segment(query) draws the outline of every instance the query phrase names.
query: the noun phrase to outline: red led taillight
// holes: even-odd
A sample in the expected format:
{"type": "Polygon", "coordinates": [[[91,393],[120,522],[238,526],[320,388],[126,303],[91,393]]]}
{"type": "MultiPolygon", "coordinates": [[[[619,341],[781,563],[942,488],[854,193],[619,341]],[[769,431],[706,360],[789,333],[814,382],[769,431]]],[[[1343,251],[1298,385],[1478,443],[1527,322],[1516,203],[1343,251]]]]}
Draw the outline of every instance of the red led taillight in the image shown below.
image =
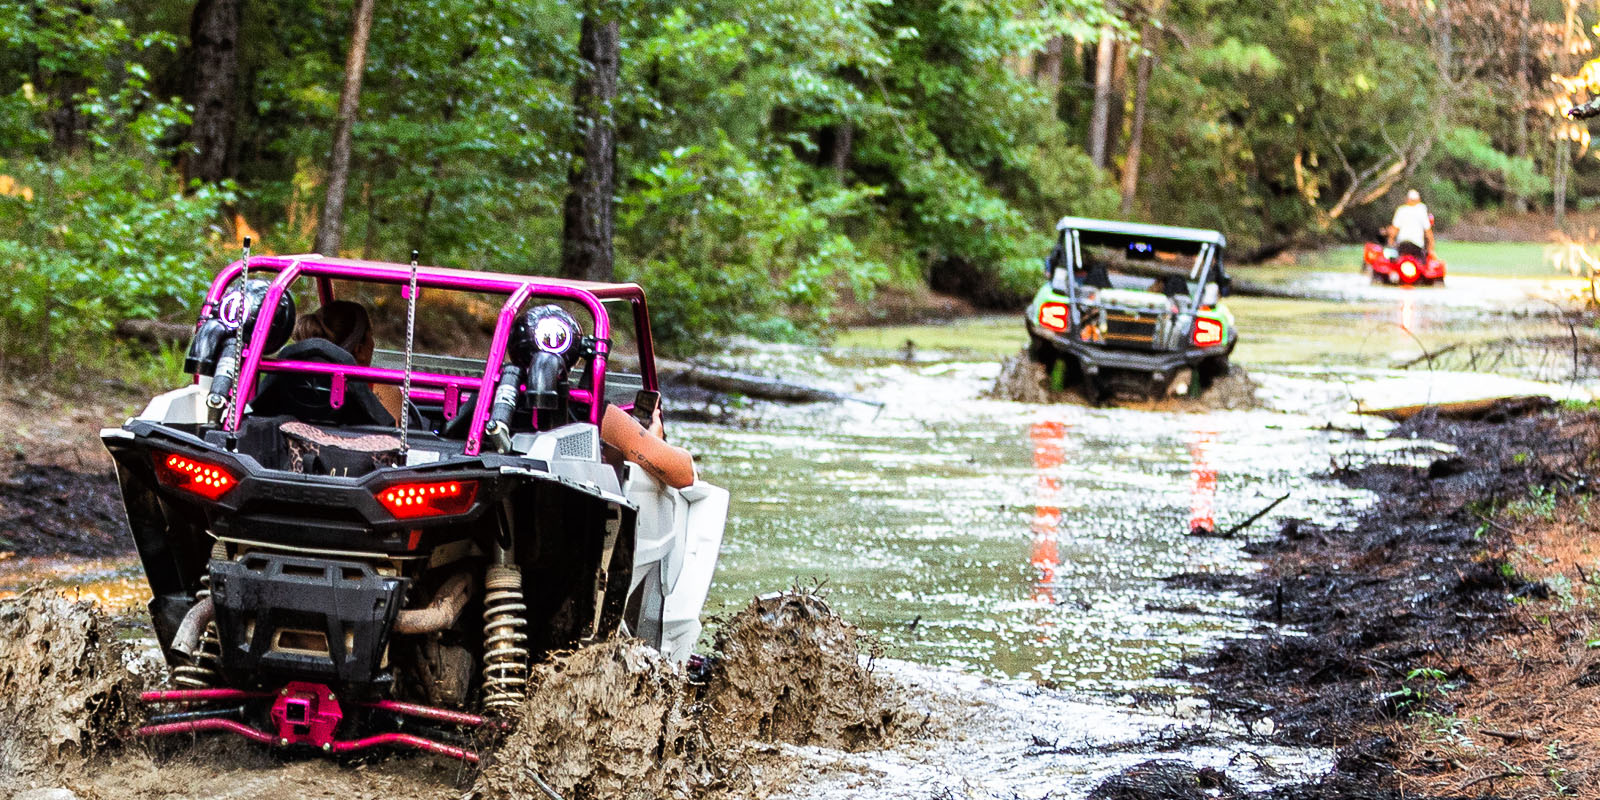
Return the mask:
{"type": "Polygon", "coordinates": [[[1219,344],[1223,338],[1223,326],[1221,322],[1205,318],[1196,318],[1191,342],[1196,346],[1204,347],[1219,344]]]}
{"type": "Polygon", "coordinates": [[[215,501],[237,485],[237,478],[221,467],[175,454],[169,454],[164,457],[158,456],[156,462],[156,474],[159,481],[168,487],[187,491],[215,501]]]}
{"type": "Polygon", "coordinates": [[[379,490],[376,495],[379,502],[395,517],[400,519],[459,514],[466,512],[472,507],[479,485],[474,479],[436,482],[398,484],[379,490]]]}

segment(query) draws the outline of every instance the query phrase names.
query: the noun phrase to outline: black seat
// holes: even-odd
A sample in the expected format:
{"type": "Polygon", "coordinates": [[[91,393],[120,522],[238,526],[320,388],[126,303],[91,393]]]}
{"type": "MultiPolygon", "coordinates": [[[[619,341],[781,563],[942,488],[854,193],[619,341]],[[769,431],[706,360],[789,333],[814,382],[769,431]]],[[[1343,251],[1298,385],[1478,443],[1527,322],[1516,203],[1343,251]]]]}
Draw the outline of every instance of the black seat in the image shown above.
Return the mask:
{"type": "MultiPolygon", "coordinates": [[[[252,413],[258,415],[288,415],[305,422],[335,425],[363,425],[394,426],[395,421],[365,382],[347,381],[343,405],[336,409],[331,406],[332,377],[327,375],[274,373],[263,376],[260,390],[251,402],[252,413]]],[[[356,362],[351,354],[329,341],[318,338],[308,338],[285,347],[277,354],[278,359],[354,366],[356,362]]]]}

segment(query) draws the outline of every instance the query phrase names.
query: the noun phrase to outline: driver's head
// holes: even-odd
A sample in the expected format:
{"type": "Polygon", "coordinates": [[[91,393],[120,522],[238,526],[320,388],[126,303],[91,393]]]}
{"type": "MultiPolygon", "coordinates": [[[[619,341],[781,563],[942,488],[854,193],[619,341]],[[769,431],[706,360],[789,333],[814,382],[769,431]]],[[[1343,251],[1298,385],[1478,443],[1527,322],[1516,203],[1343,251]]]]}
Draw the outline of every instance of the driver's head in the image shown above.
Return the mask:
{"type": "Polygon", "coordinates": [[[365,366],[370,365],[374,349],[374,338],[369,316],[364,306],[358,303],[349,301],[332,301],[310,314],[303,315],[297,320],[294,331],[294,339],[322,338],[330,341],[350,353],[358,364],[365,366]]]}
{"type": "Polygon", "coordinates": [[[1407,205],[1421,203],[1421,198],[1420,193],[1417,189],[1412,189],[1407,192],[1405,201],[1407,205]]]}

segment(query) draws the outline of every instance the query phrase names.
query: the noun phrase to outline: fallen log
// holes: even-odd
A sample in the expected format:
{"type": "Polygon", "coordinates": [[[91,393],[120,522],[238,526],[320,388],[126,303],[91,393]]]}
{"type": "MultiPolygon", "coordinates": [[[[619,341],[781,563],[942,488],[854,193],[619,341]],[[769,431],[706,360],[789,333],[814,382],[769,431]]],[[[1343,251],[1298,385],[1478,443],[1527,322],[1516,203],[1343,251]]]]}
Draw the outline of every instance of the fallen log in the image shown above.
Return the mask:
{"type": "Polygon", "coordinates": [[[1358,407],[1357,413],[1381,417],[1398,422],[1402,422],[1425,411],[1433,411],[1440,418],[1464,420],[1505,419],[1539,412],[1555,406],[1555,402],[1551,397],[1540,395],[1519,396],[1487,398],[1453,402],[1421,404],[1384,408],[1374,408],[1358,407]]]}
{"type": "Polygon", "coordinates": [[[658,377],[664,382],[690,386],[727,394],[736,394],[764,400],[791,403],[843,402],[854,398],[838,392],[779,379],[672,360],[658,359],[656,363],[658,377]]]}
{"type": "Polygon", "coordinates": [[[183,344],[188,342],[195,329],[193,324],[179,323],[148,319],[128,319],[118,323],[114,329],[116,336],[140,342],[157,348],[169,344],[183,344]]]}

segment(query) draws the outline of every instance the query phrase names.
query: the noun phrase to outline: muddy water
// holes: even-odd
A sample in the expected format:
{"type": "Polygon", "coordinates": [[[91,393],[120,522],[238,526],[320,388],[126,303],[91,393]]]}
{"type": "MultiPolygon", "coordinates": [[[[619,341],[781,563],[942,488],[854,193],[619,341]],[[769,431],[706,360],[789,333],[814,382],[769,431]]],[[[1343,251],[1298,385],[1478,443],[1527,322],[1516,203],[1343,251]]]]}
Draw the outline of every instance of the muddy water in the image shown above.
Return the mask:
{"type": "Polygon", "coordinates": [[[1327,519],[1348,514],[1363,496],[1317,477],[1349,443],[1316,428],[1318,421],[1266,411],[1170,415],[1128,409],[1022,405],[979,398],[993,375],[994,365],[938,365],[878,370],[865,394],[886,404],[881,413],[869,406],[842,407],[832,419],[772,420],[754,432],[698,426],[684,433],[708,474],[741,498],[733,510],[711,606],[732,609],[776,585],[824,583],[840,612],[882,640],[890,657],[1073,688],[1118,691],[1149,686],[1154,674],[1224,634],[1250,629],[1239,600],[1170,589],[1160,579],[1183,572],[1235,572],[1249,568],[1236,541],[1185,535],[1198,526],[1227,529],[1286,493],[1290,498],[1255,525],[1255,532],[1272,531],[1283,517],[1327,519]]]}

